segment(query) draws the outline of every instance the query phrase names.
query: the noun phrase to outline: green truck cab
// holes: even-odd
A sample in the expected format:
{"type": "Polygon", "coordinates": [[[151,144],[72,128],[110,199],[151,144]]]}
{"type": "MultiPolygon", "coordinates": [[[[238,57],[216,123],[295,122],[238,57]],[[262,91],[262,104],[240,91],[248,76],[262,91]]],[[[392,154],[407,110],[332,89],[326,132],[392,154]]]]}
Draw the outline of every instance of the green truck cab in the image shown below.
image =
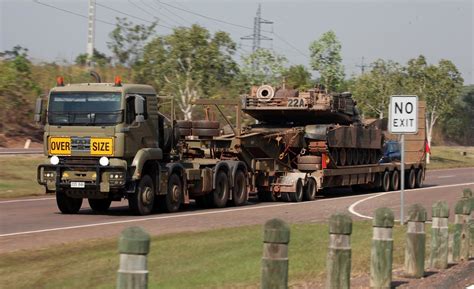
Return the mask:
{"type": "Polygon", "coordinates": [[[112,201],[128,198],[132,210],[141,215],[150,213],[153,208],[154,194],[154,186],[159,183],[158,177],[159,164],[170,160],[171,140],[173,136],[164,116],[158,112],[158,98],[152,86],[135,84],[122,84],[119,78],[113,83],[88,83],[64,85],[62,79],[58,78],[58,85],[49,92],[44,111],[42,99],[38,99],[35,114],[35,120],[44,124],[44,154],[48,157],[49,163],[39,165],[37,171],[37,181],[46,188],[47,192],[56,193],[57,205],[62,213],[72,214],[79,212],[83,199],[87,198],[92,209],[96,211],[104,211],[108,209],[112,201]]]}

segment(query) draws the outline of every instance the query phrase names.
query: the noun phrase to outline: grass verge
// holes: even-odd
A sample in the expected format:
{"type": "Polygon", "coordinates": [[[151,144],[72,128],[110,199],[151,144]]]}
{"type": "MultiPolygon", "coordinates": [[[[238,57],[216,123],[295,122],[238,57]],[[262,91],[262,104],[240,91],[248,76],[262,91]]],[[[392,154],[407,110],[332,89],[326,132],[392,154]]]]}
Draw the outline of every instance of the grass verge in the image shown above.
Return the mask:
{"type": "MultiPolygon", "coordinates": [[[[194,233],[182,233],[153,237],[148,261],[149,269],[149,288],[258,288],[260,276],[260,266],[262,250],[262,226],[247,226],[194,233]]],[[[116,273],[118,266],[117,240],[99,240],[67,244],[48,249],[13,252],[0,255],[0,284],[10,284],[17,288],[115,288],[116,273]]],[[[290,262],[289,280],[291,285],[312,283],[316,284],[324,281],[328,240],[328,231],[326,223],[292,224],[289,254],[290,262]]],[[[370,265],[371,223],[367,221],[354,223],[352,239],[352,275],[357,276],[363,274],[368,274],[370,265]]],[[[396,226],[394,230],[394,269],[402,266],[404,250],[404,228],[396,226]]]]}
{"type": "Polygon", "coordinates": [[[428,165],[428,169],[441,169],[446,168],[469,167],[474,167],[474,147],[450,146],[434,146],[431,150],[431,161],[428,165]],[[465,156],[460,153],[466,152],[465,156]]]}

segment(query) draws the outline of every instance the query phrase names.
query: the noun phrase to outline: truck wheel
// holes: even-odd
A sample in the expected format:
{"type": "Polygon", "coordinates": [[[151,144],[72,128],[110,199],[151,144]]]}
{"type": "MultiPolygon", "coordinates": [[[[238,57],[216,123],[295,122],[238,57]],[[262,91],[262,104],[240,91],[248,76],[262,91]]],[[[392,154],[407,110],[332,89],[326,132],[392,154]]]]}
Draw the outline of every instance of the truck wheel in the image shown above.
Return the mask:
{"type": "Polygon", "coordinates": [[[306,201],[312,201],[316,198],[317,188],[316,181],[313,179],[315,178],[309,178],[304,188],[304,192],[303,199],[306,201]]]}
{"type": "Polygon", "coordinates": [[[390,190],[395,191],[399,189],[400,179],[399,172],[396,170],[395,169],[392,173],[391,177],[390,186],[390,190]]]}
{"type": "Polygon", "coordinates": [[[56,199],[57,205],[62,214],[75,214],[80,210],[83,201],[82,198],[72,198],[66,195],[66,193],[62,191],[57,191],[56,194],[56,199]]]}
{"type": "Polygon", "coordinates": [[[289,192],[288,194],[290,201],[295,202],[300,202],[303,200],[303,196],[304,192],[303,183],[301,179],[298,179],[296,185],[296,191],[294,192],[289,192]]]}
{"type": "Polygon", "coordinates": [[[134,214],[141,215],[147,215],[151,213],[153,209],[155,197],[155,192],[153,183],[152,178],[148,175],[144,175],[139,182],[136,192],[128,195],[129,208],[134,214]]]}
{"type": "Polygon", "coordinates": [[[424,176],[424,170],[422,169],[417,169],[416,172],[416,178],[415,187],[417,188],[421,188],[423,186],[424,176]]]}
{"type": "Polygon", "coordinates": [[[240,206],[246,203],[248,198],[246,182],[245,173],[241,170],[237,170],[235,175],[234,178],[234,185],[232,190],[232,194],[233,204],[236,206],[240,206]]]}
{"type": "Polygon", "coordinates": [[[217,121],[201,120],[197,120],[192,122],[192,128],[199,129],[219,129],[220,123],[217,121]]]}
{"type": "Polygon", "coordinates": [[[162,203],[164,211],[169,212],[175,212],[179,210],[181,203],[183,191],[183,188],[181,178],[175,173],[174,173],[169,177],[168,182],[168,186],[167,193],[165,197],[164,204],[162,203]]]}
{"type": "Polygon", "coordinates": [[[111,200],[107,198],[105,199],[90,199],[89,197],[88,202],[92,210],[98,212],[106,212],[109,208],[111,204],[111,200]]]}
{"type": "Polygon", "coordinates": [[[387,192],[390,191],[390,173],[389,171],[385,171],[383,174],[381,188],[383,192],[387,192]]]}
{"type": "Polygon", "coordinates": [[[416,182],[416,173],[414,169],[413,168],[409,171],[408,175],[406,185],[408,189],[412,189],[415,188],[416,182]]]}
{"type": "Polygon", "coordinates": [[[217,173],[216,180],[216,186],[212,193],[212,195],[213,205],[218,208],[220,208],[225,207],[229,198],[229,182],[227,174],[223,171],[221,170],[217,173]]]}

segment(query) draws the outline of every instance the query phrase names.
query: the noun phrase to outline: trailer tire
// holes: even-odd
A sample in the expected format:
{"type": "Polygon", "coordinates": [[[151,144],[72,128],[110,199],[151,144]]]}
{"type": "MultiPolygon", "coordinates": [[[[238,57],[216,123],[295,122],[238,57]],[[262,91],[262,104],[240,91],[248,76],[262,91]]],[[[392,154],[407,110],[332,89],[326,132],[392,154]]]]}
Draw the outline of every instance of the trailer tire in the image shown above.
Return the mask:
{"type": "Polygon", "coordinates": [[[389,171],[385,171],[382,176],[381,184],[381,188],[383,192],[387,192],[390,191],[391,176],[389,171]]]}
{"type": "Polygon", "coordinates": [[[165,205],[163,209],[167,212],[171,213],[172,212],[177,212],[180,208],[183,190],[183,187],[181,179],[178,174],[175,173],[171,174],[171,175],[168,180],[168,184],[167,193],[164,199],[164,203],[161,204],[165,205]]]}
{"type": "Polygon", "coordinates": [[[106,212],[110,207],[111,203],[111,199],[108,198],[104,199],[93,199],[89,198],[88,201],[89,204],[92,210],[98,212],[106,212]]]}
{"type": "Polygon", "coordinates": [[[67,194],[63,191],[58,190],[57,192],[56,190],[56,199],[57,205],[62,214],[77,214],[80,209],[82,205],[83,199],[81,198],[72,198],[66,195],[67,194]]]}
{"type": "Polygon", "coordinates": [[[188,129],[192,128],[192,123],[193,123],[192,121],[182,120],[177,120],[176,124],[178,128],[186,128],[188,129]]]}
{"type": "Polygon", "coordinates": [[[390,185],[390,189],[391,191],[395,191],[399,190],[400,182],[400,175],[398,171],[399,170],[394,170],[391,175],[390,185]]]}
{"type": "Polygon", "coordinates": [[[314,178],[309,178],[304,189],[303,200],[308,201],[313,201],[316,197],[317,190],[317,186],[316,182],[314,178]]]}
{"type": "Polygon", "coordinates": [[[220,134],[220,130],[218,129],[211,129],[197,128],[193,128],[192,131],[192,135],[202,137],[210,137],[219,136],[220,134]]]}
{"type": "Polygon", "coordinates": [[[406,182],[406,186],[408,189],[412,189],[415,188],[416,184],[416,173],[414,169],[410,169],[408,174],[407,177],[406,182]]]}
{"type": "Polygon", "coordinates": [[[153,211],[155,198],[155,193],[154,186],[152,178],[148,175],[144,175],[140,180],[137,187],[136,192],[128,195],[129,208],[134,214],[139,215],[148,215],[153,211]]]}
{"type": "Polygon", "coordinates": [[[272,191],[266,191],[259,189],[258,190],[257,197],[260,202],[275,202],[276,200],[276,198],[272,191]]]}
{"type": "Polygon", "coordinates": [[[310,155],[306,155],[302,156],[298,156],[297,161],[298,164],[321,164],[321,158],[320,156],[310,155]]]}
{"type": "Polygon", "coordinates": [[[297,166],[298,170],[303,171],[314,171],[321,170],[321,164],[298,164],[297,166]]]}
{"type": "Polygon", "coordinates": [[[195,129],[219,129],[220,123],[217,121],[201,120],[197,120],[192,122],[192,128],[195,129]]]}
{"type": "Polygon", "coordinates": [[[229,198],[230,191],[229,188],[229,182],[227,174],[222,170],[221,170],[217,173],[216,178],[216,184],[215,188],[212,192],[212,202],[214,206],[218,208],[222,208],[225,207],[229,198]]]}
{"type": "Polygon", "coordinates": [[[417,188],[421,188],[423,186],[424,176],[424,170],[421,168],[416,170],[416,178],[415,187],[417,188]]]}
{"type": "Polygon", "coordinates": [[[296,191],[294,192],[289,192],[288,195],[290,199],[290,201],[295,202],[299,202],[303,201],[304,195],[304,190],[303,181],[300,179],[298,179],[296,185],[296,191]]]}
{"type": "Polygon", "coordinates": [[[235,206],[239,206],[243,205],[247,202],[248,198],[247,188],[245,174],[241,169],[237,170],[234,176],[234,185],[232,189],[232,199],[233,203],[235,206]]]}

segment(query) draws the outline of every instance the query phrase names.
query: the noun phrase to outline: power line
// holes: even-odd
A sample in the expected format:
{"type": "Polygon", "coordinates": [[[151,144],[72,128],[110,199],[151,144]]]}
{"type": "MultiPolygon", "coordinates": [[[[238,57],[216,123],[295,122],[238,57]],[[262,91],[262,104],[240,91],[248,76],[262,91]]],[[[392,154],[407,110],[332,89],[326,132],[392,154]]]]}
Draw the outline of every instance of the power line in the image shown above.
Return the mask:
{"type": "MultiPolygon", "coordinates": [[[[175,13],[171,10],[164,6],[162,6],[160,2],[155,0],[158,4],[160,9],[162,8],[169,12],[172,15],[178,18],[191,25],[192,25],[192,23],[186,19],[175,13]]],[[[180,22],[180,25],[182,25],[182,24],[180,22]]],[[[187,25],[183,25],[184,27],[185,26],[187,25]]]]}
{"type": "Polygon", "coordinates": [[[168,23],[165,21],[161,19],[160,19],[151,13],[141,7],[135,3],[130,0],[127,1],[138,9],[154,18],[158,21],[161,21],[165,23],[166,24],[170,25],[172,24],[168,23]]]}
{"type": "Polygon", "coordinates": [[[303,56],[309,58],[309,55],[308,55],[300,50],[292,44],[277,34],[275,33],[273,33],[273,35],[293,49],[303,56]]]}
{"type": "MultiPolygon", "coordinates": [[[[33,2],[34,2],[41,5],[57,10],[70,14],[83,18],[88,19],[88,16],[77,13],[73,11],[68,10],[58,7],[45,3],[40,2],[37,0],[33,0],[33,2]]],[[[97,22],[101,22],[101,23],[110,25],[115,26],[115,24],[107,21],[96,18],[95,18],[97,22]]]]}

